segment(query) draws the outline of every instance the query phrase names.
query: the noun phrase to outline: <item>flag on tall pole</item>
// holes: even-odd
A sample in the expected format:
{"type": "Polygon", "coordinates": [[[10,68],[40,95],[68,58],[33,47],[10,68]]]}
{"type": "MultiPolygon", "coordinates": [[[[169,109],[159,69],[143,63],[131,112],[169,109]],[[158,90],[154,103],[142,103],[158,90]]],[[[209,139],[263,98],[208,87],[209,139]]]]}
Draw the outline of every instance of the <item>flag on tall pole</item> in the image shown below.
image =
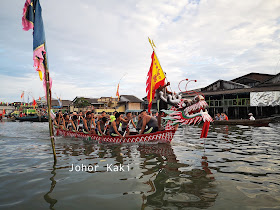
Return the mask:
{"type": "Polygon", "coordinates": [[[118,101],[120,97],[119,92],[119,83],[118,83],[116,95],[118,97],[118,101]]]}
{"type": "MultiPolygon", "coordinates": [[[[27,31],[31,29],[33,29],[33,54],[34,66],[36,70],[37,72],[38,70],[40,80],[43,80],[43,86],[46,93],[45,71],[45,67],[46,63],[45,59],[46,55],[46,44],[44,28],[42,16],[42,11],[41,6],[39,0],[26,0],[23,10],[23,15],[22,20],[23,30],[27,31]]],[[[52,85],[52,80],[50,78],[50,90],[52,85]]]]}
{"type": "Polygon", "coordinates": [[[165,75],[163,71],[156,55],[154,51],[153,50],[152,57],[151,55],[152,60],[151,64],[150,69],[147,75],[146,88],[147,97],[148,103],[148,112],[150,112],[152,105],[152,101],[154,98],[156,89],[161,85],[162,87],[165,83],[165,75]]]}
{"type": "Polygon", "coordinates": [[[24,91],[23,91],[20,97],[21,97],[22,100],[24,96],[24,91]]]}
{"type": "Polygon", "coordinates": [[[43,80],[43,86],[45,91],[48,108],[48,112],[49,128],[50,135],[53,153],[54,161],[55,164],[57,162],[54,141],[54,135],[51,114],[51,91],[52,81],[49,75],[46,48],[46,44],[44,28],[42,16],[42,11],[41,6],[39,0],[26,0],[23,10],[23,14],[22,21],[23,29],[27,31],[33,28],[33,52],[34,68],[38,71],[40,79],[43,80]]]}

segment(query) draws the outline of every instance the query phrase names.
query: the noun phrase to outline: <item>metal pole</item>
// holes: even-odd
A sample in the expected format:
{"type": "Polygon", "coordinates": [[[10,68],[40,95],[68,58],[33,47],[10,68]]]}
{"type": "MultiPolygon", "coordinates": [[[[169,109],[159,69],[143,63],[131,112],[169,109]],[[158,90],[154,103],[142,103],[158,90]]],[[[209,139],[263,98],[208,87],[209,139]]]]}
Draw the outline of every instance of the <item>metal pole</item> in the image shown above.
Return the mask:
{"type": "Polygon", "coordinates": [[[48,67],[46,54],[44,54],[44,61],[45,73],[45,77],[47,97],[47,103],[48,115],[49,127],[50,137],[52,146],[54,161],[55,164],[57,161],[57,159],[55,150],[54,137],[53,126],[50,112],[51,110],[51,94],[49,80],[49,72],[48,67]]]}

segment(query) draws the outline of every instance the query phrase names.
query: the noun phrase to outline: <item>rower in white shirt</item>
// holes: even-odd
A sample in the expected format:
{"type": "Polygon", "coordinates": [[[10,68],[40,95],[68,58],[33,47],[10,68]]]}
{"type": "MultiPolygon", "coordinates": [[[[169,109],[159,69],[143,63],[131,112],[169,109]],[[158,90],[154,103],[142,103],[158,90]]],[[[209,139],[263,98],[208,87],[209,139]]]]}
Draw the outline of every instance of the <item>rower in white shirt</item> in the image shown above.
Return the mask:
{"type": "Polygon", "coordinates": [[[250,116],[249,119],[250,120],[255,120],[255,119],[252,113],[247,114],[250,116]]]}

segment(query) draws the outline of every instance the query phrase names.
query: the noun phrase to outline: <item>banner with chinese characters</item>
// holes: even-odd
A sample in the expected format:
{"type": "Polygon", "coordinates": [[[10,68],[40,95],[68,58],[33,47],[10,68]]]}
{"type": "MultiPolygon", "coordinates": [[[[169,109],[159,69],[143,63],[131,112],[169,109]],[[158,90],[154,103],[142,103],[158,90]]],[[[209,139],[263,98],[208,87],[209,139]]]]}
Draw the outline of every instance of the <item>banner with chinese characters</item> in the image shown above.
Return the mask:
{"type": "Polygon", "coordinates": [[[280,104],[280,91],[271,91],[269,92],[251,92],[250,95],[250,106],[279,106],[280,104]]]}

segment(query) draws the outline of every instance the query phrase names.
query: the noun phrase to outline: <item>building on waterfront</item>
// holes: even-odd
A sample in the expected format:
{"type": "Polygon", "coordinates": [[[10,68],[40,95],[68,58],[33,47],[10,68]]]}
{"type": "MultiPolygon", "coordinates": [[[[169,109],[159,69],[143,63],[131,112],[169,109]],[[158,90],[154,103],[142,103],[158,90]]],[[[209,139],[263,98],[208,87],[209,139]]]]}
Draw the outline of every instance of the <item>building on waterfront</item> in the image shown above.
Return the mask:
{"type": "Polygon", "coordinates": [[[52,100],[52,108],[59,108],[67,111],[68,112],[69,112],[71,104],[72,104],[72,101],[70,100],[60,100],[60,103],[59,102],[57,99],[53,99],[55,100],[52,100]],[[60,104],[61,103],[61,106],[60,104]]]}
{"type": "Polygon", "coordinates": [[[143,107],[142,105],[143,101],[136,97],[132,95],[121,95],[119,101],[118,98],[108,97],[93,98],[75,97],[75,98],[70,106],[70,112],[77,111],[95,110],[94,111],[97,115],[103,111],[107,113],[111,114],[115,111],[124,113],[129,111],[134,112],[140,112],[143,107]],[[82,103],[79,102],[82,100],[82,103]]]}
{"type": "MultiPolygon", "coordinates": [[[[280,73],[275,75],[270,74],[250,73],[229,81],[220,79],[205,87],[193,90],[199,94],[203,94],[209,106],[208,111],[213,118],[216,113],[226,113],[230,119],[248,119],[248,113],[252,113],[257,118],[267,117],[280,114],[280,73]]],[[[153,100],[151,112],[156,112],[157,110],[156,100],[153,100]]],[[[144,104],[144,108],[147,109],[148,105],[147,97],[143,97],[144,104]]],[[[183,98],[193,98],[194,95],[191,96],[186,93],[181,93],[183,98]]]]}
{"type": "MultiPolygon", "coordinates": [[[[248,113],[253,113],[257,118],[261,118],[271,116],[280,113],[280,74],[274,75],[255,73],[251,73],[234,79],[230,81],[223,80],[219,80],[199,90],[204,96],[209,106],[208,110],[210,115],[213,116],[217,113],[225,112],[228,116],[232,119],[248,118],[248,113]]],[[[183,97],[187,97],[187,94],[183,94],[183,97]]]]}
{"type": "MultiPolygon", "coordinates": [[[[72,101],[70,100],[60,100],[56,98],[51,98],[51,108],[57,110],[55,109],[60,109],[64,111],[62,112],[69,112],[71,104],[72,104],[72,101]]],[[[38,106],[38,107],[43,108],[47,108],[47,102],[45,98],[46,97],[42,97],[42,98],[36,100],[36,102],[38,106]]],[[[32,103],[30,103],[30,106],[32,106],[32,103]]]]}
{"type": "MultiPolygon", "coordinates": [[[[157,103],[156,99],[153,99],[152,102],[151,112],[154,113],[158,112],[157,111],[157,103]]],[[[144,106],[143,104],[145,110],[148,110],[148,102],[147,97],[146,95],[143,99],[142,97],[143,102],[144,106]]]]}
{"type": "Polygon", "coordinates": [[[140,99],[133,95],[121,95],[118,104],[119,108],[121,111],[122,112],[130,112],[137,113],[141,112],[142,109],[143,111],[144,106],[144,102],[140,99]]]}

